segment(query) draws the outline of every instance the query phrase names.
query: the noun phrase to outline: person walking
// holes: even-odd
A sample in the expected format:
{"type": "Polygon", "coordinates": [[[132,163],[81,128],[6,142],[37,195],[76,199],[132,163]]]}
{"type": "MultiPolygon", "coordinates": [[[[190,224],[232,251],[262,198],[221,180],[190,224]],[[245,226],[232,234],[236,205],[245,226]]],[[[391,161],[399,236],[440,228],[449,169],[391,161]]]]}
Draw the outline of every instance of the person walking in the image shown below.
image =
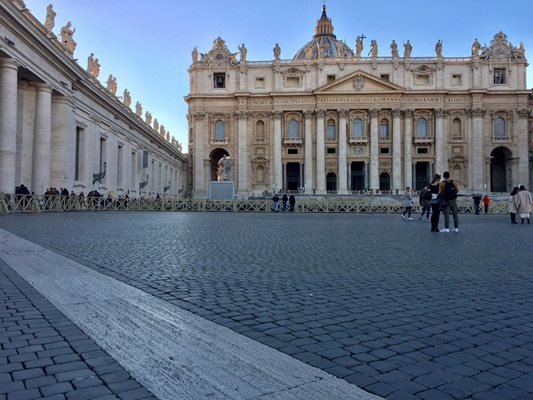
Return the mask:
{"type": "Polygon", "coordinates": [[[518,212],[521,219],[521,224],[524,224],[524,222],[527,218],[527,223],[530,224],[530,217],[532,198],[530,193],[526,190],[524,185],[521,185],[518,192],[516,196],[516,203],[518,212]]]}
{"type": "Polygon", "coordinates": [[[431,208],[432,212],[431,219],[431,232],[440,232],[438,227],[439,223],[440,205],[440,201],[438,197],[439,191],[439,185],[441,177],[439,174],[435,174],[429,186],[429,189],[432,195],[432,199],[430,203],[431,208]]]}
{"type": "Polygon", "coordinates": [[[486,214],[488,213],[489,203],[490,205],[490,200],[487,194],[485,194],[483,198],[484,212],[486,214]]]}
{"type": "Polygon", "coordinates": [[[480,206],[482,198],[480,194],[473,194],[472,198],[474,202],[475,215],[480,215],[480,206]]]}
{"type": "Polygon", "coordinates": [[[519,189],[516,185],[510,194],[509,203],[509,211],[512,225],[513,224],[517,224],[516,218],[516,214],[518,211],[516,203],[516,200],[519,189]]]}
{"type": "Polygon", "coordinates": [[[404,206],[404,210],[401,216],[403,220],[405,220],[405,216],[407,213],[408,219],[408,220],[412,220],[411,215],[412,207],[413,203],[411,195],[410,187],[406,187],[405,192],[403,198],[404,206]]]}
{"type": "Polygon", "coordinates": [[[457,184],[452,180],[450,178],[450,174],[447,170],[443,174],[443,180],[439,186],[439,194],[443,200],[444,228],[439,231],[442,232],[449,232],[449,214],[451,210],[453,218],[454,223],[454,227],[453,232],[459,232],[459,223],[457,202],[456,200],[459,192],[457,184]]]}
{"type": "Polygon", "coordinates": [[[425,213],[427,222],[429,220],[430,210],[431,209],[430,204],[432,196],[428,186],[426,186],[422,188],[422,189],[419,196],[419,203],[421,207],[421,215],[419,216],[419,220],[423,220],[422,219],[425,213]]]}

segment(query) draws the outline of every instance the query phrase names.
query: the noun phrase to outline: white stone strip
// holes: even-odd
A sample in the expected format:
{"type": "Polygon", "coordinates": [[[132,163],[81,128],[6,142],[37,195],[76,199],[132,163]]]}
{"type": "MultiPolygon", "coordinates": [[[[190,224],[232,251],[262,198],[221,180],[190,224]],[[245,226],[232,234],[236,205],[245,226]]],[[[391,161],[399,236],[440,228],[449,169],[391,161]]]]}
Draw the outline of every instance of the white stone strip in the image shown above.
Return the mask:
{"type": "Polygon", "coordinates": [[[5,231],[0,230],[0,257],[123,366],[136,379],[161,400],[170,399],[330,399],[375,400],[380,399],[344,381],[286,355],[164,301],[5,231]]]}

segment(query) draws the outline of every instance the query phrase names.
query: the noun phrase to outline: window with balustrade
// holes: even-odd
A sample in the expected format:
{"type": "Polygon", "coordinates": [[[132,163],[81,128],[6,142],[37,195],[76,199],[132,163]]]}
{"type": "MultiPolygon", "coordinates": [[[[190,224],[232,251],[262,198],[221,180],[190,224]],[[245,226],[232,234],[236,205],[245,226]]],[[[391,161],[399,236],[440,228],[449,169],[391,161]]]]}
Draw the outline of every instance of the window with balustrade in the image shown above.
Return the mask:
{"type": "Polygon", "coordinates": [[[353,138],[355,138],[359,139],[364,137],[364,124],[362,119],[357,117],[352,120],[351,134],[349,135],[353,138]]]}
{"type": "Polygon", "coordinates": [[[379,127],[379,136],[380,140],[388,140],[390,139],[389,132],[389,123],[388,119],[384,118],[382,119],[381,119],[379,127]]]}
{"type": "Polygon", "coordinates": [[[426,138],[428,135],[428,126],[427,121],[425,118],[421,117],[416,120],[416,137],[419,138],[426,138]]]}

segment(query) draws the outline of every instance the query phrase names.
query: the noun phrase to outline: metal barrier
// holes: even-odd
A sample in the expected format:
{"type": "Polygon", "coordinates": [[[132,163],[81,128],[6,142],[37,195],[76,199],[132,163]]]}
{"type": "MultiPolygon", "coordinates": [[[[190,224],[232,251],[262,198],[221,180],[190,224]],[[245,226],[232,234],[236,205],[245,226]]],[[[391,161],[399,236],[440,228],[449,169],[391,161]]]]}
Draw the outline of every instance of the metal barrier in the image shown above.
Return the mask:
{"type": "MultiPolygon", "coordinates": [[[[189,199],[167,198],[156,199],[150,198],[121,199],[113,200],[102,197],[97,198],[74,196],[57,196],[17,195],[0,193],[0,214],[81,211],[175,211],[198,212],[273,212],[273,202],[269,199],[256,199],[225,201],[195,200],[189,199]]],[[[295,212],[310,213],[400,213],[403,209],[403,201],[401,197],[393,198],[387,196],[371,195],[357,195],[343,198],[333,197],[326,197],[319,199],[299,198],[296,203],[295,212]]],[[[494,200],[490,202],[489,213],[494,214],[508,213],[508,202],[501,200],[494,200]]],[[[472,199],[459,197],[457,202],[460,213],[474,213],[474,207],[472,199]]],[[[416,200],[412,210],[414,214],[421,212],[420,206],[416,200]]]]}

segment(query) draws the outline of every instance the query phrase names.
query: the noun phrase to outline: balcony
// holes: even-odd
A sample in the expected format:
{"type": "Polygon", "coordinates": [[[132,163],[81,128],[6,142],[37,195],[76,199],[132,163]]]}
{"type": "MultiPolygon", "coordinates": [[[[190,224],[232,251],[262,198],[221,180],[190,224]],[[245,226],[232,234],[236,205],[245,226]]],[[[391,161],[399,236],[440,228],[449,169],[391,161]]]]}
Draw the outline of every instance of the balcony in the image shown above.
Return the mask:
{"type": "Polygon", "coordinates": [[[432,136],[414,136],[413,139],[414,144],[419,144],[423,145],[426,144],[430,144],[434,142],[434,137],[432,136]]]}
{"type": "Polygon", "coordinates": [[[210,140],[210,144],[213,145],[225,145],[229,144],[229,142],[228,138],[211,138],[210,140]]]}
{"type": "Polygon", "coordinates": [[[512,138],[509,136],[493,136],[492,138],[492,142],[495,143],[510,143],[512,142],[512,138]]]}
{"type": "Polygon", "coordinates": [[[366,144],[368,141],[368,137],[366,136],[350,136],[349,139],[349,143],[352,144],[366,144]]]}
{"type": "Polygon", "coordinates": [[[303,141],[301,137],[286,137],[282,140],[285,145],[292,146],[299,146],[303,144],[303,141]]]}

